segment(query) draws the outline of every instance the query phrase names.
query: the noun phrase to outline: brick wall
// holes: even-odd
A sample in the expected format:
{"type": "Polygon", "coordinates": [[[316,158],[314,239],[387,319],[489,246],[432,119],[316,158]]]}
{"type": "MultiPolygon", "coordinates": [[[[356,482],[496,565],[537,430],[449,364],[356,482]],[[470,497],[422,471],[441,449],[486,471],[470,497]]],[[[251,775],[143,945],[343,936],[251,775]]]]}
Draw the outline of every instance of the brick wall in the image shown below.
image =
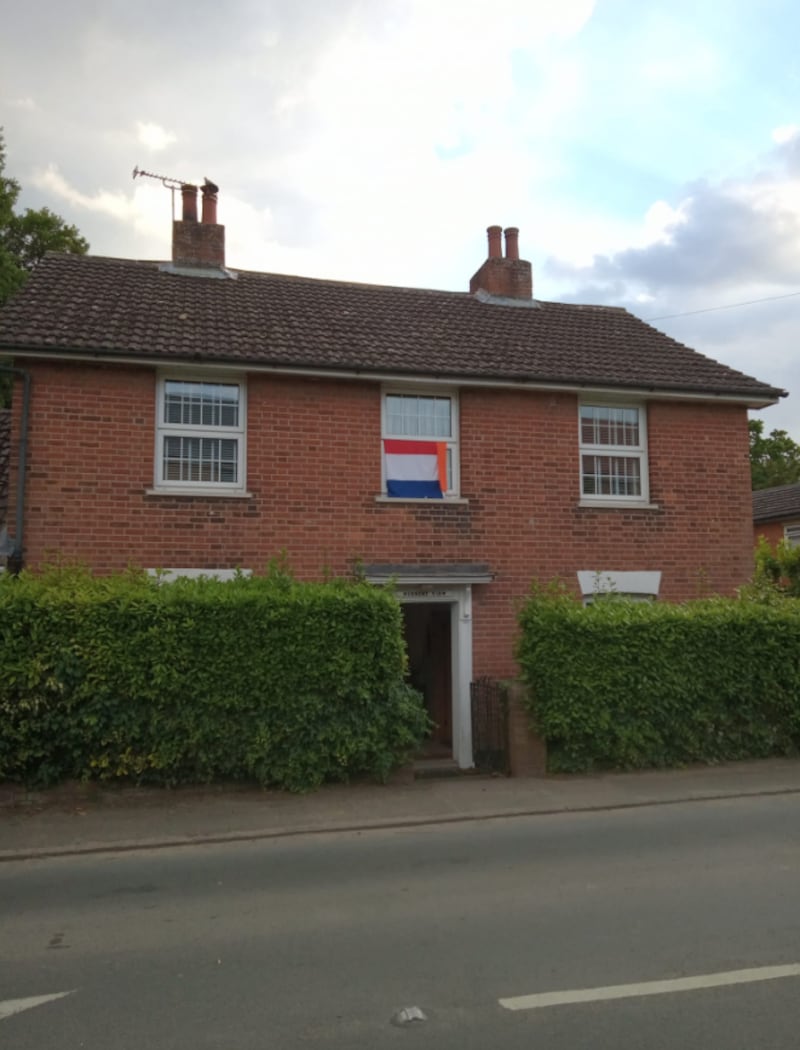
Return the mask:
{"type": "MultiPolygon", "coordinates": [[[[25,541],[27,565],[37,565],[54,552],[85,561],[102,573],[134,563],[148,567],[248,567],[257,572],[284,549],[298,577],[348,573],[356,562],[489,562],[495,582],[474,587],[474,673],[505,677],[514,673],[511,641],[515,631],[515,608],[534,578],[564,577],[574,586],[576,570],[663,570],[661,597],[676,601],[708,593],[730,593],[752,574],[752,531],[746,410],[725,404],[652,403],[648,410],[651,498],[657,509],[613,510],[578,506],[577,400],[571,395],[464,389],[460,395],[461,492],[468,504],[376,503],[380,487],[380,390],[376,384],[251,375],[248,379],[247,482],[249,500],[152,495],[155,440],[155,374],[147,368],[27,363],[33,376],[25,541]]],[[[13,505],[18,417],[13,430],[10,501],[13,505]]],[[[17,417],[22,397],[14,397],[17,417]]]]}
{"type": "Polygon", "coordinates": [[[764,537],[772,547],[775,547],[780,541],[784,539],[784,522],[772,522],[763,524],[755,524],[753,527],[753,535],[754,545],[758,544],[760,537],[764,537]]]}

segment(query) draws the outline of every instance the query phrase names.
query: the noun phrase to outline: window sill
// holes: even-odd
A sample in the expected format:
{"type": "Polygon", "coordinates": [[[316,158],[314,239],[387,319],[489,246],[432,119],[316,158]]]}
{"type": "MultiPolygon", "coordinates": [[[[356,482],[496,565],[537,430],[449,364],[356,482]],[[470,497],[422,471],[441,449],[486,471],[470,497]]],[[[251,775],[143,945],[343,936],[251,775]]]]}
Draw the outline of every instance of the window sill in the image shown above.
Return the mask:
{"type": "Polygon", "coordinates": [[[623,510],[661,510],[660,505],[647,502],[643,502],[616,500],[580,500],[578,506],[582,509],[600,509],[623,510]]]}
{"type": "Polygon", "coordinates": [[[156,487],[143,490],[146,496],[182,497],[212,499],[252,499],[252,493],[248,491],[238,490],[230,492],[204,488],[178,487],[156,487]]]}
{"type": "Polygon", "coordinates": [[[463,505],[468,505],[469,499],[460,497],[428,498],[392,497],[385,495],[378,495],[374,497],[376,503],[395,504],[415,504],[433,506],[463,505]]]}

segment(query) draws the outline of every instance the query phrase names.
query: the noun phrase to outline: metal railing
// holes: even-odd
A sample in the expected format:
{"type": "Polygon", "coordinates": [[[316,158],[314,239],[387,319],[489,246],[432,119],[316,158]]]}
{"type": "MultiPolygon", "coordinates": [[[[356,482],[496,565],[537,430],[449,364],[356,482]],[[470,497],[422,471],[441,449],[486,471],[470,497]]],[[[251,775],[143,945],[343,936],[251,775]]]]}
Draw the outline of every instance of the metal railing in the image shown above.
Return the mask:
{"type": "Polygon", "coordinates": [[[505,690],[498,680],[487,677],[480,677],[470,684],[472,724],[473,758],[476,769],[480,771],[508,775],[510,771],[508,729],[508,704],[505,690]]]}

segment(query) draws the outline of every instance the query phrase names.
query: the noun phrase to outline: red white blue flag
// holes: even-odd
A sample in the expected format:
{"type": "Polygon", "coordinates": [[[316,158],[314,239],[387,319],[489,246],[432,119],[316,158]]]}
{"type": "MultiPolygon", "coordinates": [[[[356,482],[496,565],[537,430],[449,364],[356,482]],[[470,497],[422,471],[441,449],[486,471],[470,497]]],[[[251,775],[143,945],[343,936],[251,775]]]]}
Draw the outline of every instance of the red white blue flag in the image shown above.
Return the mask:
{"type": "Polygon", "coordinates": [[[384,439],[384,449],[387,495],[395,497],[418,498],[442,498],[447,488],[447,473],[446,442],[420,441],[401,439],[384,439]]]}

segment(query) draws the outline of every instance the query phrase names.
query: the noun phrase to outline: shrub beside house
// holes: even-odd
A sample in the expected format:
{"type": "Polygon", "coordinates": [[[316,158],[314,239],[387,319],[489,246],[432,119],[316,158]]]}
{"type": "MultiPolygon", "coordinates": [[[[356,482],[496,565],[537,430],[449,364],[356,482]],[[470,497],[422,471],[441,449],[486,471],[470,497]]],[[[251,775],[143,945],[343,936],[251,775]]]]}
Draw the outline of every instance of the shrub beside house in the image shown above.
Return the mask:
{"type": "Polygon", "coordinates": [[[382,779],[417,748],[429,725],[421,699],[403,680],[405,658],[398,605],[390,594],[358,582],[299,583],[280,570],[261,577],[238,576],[226,583],[203,578],[166,583],[140,572],[96,577],[72,567],[0,577],[0,778],[39,787],[68,779],[128,779],[164,785],[232,780],[296,790],[313,788],[325,781],[368,775],[382,779]]]}
{"type": "Polygon", "coordinates": [[[774,596],[766,600],[706,599],[681,604],[632,602],[609,595],[586,608],[563,590],[535,590],[521,609],[518,654],[528,693],[529,714],[547,741],[549,769],[559,772],[672,766],[695,762],[707,763],[797,754],[800,746],[800,603],[774,596]]]}

